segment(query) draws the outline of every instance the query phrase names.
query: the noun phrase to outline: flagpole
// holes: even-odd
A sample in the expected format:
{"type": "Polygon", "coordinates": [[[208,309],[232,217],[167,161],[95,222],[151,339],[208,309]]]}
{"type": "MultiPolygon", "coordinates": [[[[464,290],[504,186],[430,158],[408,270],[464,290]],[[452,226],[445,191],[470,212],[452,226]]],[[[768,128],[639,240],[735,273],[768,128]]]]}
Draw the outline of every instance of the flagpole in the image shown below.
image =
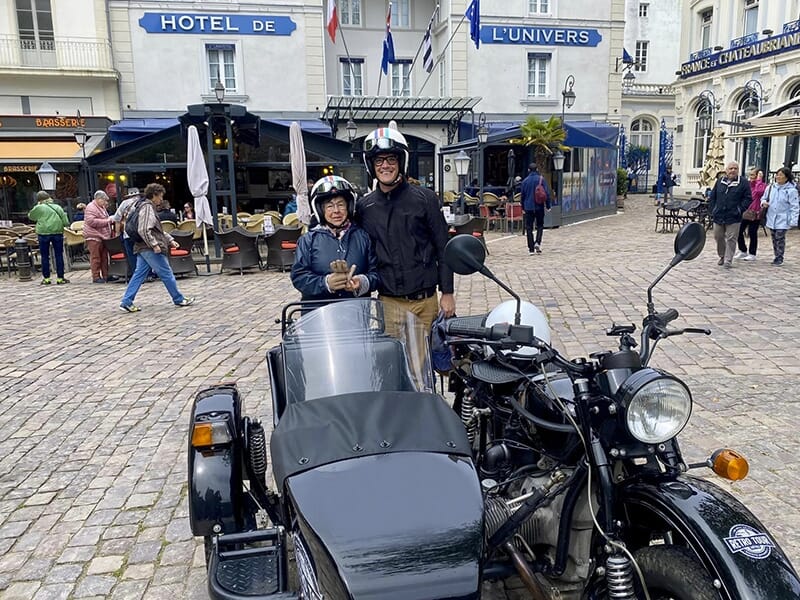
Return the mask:
{"type": "MultiPolygon", "coordinates": [[[[376,96],[380,96],[380,88],[383,72],[383,54],[382,52],[381,66],[379,74],[378,84],[377,89],[376,96]]],[[[391,14],[392,4],[391,0],[388,4],[387,23],[387,28],[391,27],[390,26],[391,20],[391,14]]],[[[386,43],[387,35],[385,35],[384,42],[384,46],[386,43]]],[[[387,68],[388,71],[388,65],[387,68]]],[[[387,77],[388,80],[388,74],[387,77]]]]}
{"type": "Polygon", "coordinates": [[[337,18],[337,28],[339,32],[345,51],[347,57],[348,65],[351,77],[351,89],[352,95],[355,95],[355,89],[354,91],[355,82],[355,78],[352,60],[346,42],[343,30],[339,24],[337,18]]]}
{"type": "MultiPolygon", "coordinates": [[[[463,15],[447,42],[445,46],[442,50],[437,61],[437,66],[441,65],[441,57],[443,57],[445,52],[449,46],[452,42],[455,36],[463,23],[466,19],[466,15],[463,15]]],[[[425,86],[433,74],[433,69],[428,75],[425,81],[418,91],[418,95],[420,95],[425,86]]]]}
{"type": "MultiPolygon", "coordinates": [[[[423,35],[423,39],[419,45],[410,67],[408,73],[404,79],[400,90],[404,89],[410,77],[424,43],[425,38],[423,35]]],[[[435,18],[440,5],[437,3],[430,19],[428,25],[426,29],[426,33],[431,29],[433,22],[435,18]]]]}

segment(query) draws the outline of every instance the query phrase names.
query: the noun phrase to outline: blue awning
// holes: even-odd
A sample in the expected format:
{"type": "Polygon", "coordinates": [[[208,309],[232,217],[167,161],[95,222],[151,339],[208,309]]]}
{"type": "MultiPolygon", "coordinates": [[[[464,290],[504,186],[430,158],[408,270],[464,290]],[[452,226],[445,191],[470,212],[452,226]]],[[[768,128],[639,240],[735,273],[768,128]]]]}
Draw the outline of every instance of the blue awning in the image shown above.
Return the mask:
{"type": "MultiPolygon", "coordinates": [[[[117,145],[128,142],[148,134],[163,130],[179,124],[178,118],[129,118],[120,121],[109,127],[110,138],[113,144],[117,145]]],[[[320,135],[331,135],[330,126],[318,119],[296,120],[303,131],[320,135]]],[[[291,125],[292,120],[274,120],[262,119],[262,121],[268,121],[288,127],[291,125]]]]}
{"type": "MultiPolygon", "coordinates": [[[[602,122],[586,121],[567,121],[563,124],[567,134],[564,144],[570,147],[615,149],[619,131],[617,126],[602,122]]],[[[510,139],[521,137],[521,121],[504,121],[500,122],[487,122],[489,133],[487,145],[501,144],[510,139]]],[[[442,153],[449,153],[477,146],[477,137],[469,137],[442,149],[442,153]]],[[[462,136],[471,136],[473,132],[471,123],[462,121],[460,125],[460,132],[462,136]]]]}

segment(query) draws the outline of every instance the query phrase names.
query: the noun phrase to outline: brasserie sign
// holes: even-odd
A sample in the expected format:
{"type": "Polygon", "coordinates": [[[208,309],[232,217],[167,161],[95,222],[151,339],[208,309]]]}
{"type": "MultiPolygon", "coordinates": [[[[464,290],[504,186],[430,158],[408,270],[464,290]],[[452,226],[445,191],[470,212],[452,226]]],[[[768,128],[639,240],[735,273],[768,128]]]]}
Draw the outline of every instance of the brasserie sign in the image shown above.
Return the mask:
{"type": "Polygon", "coordinates": [[[681,78],[686,78],[703,73],[758,59],[793,49],[800,48],[800,31],[796,30],[737,47],[711,53],[702,54],[681,65],[681,78]]]}

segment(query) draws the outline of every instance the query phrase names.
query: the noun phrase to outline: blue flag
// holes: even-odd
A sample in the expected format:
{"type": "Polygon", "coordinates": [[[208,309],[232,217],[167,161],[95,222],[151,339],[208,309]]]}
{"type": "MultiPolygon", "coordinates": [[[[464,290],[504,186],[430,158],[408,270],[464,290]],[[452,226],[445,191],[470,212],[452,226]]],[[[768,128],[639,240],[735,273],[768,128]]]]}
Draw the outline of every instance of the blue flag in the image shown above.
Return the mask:
{"type": "Polygon", "coordinates": [[[633,58],[631,56],[624,47],[623,49],[623,55],[622,60],[623,64],[633,64],[634,62],[633,58]]]}
{"type": "Polygon", "coordinates": [[[465,14],[466,18],[470,20],[470,37],[475,44],[477,50],[480,45],[480,15],[479,0],[472,0],[465,14]]]}
{"type": "Polygon", "coordinates": [[[386,23],[386,35],[383,44],[383,52],[381,66],[382,71],[386,76],[388,73],[388,65],[395,61],[395,56],[393,42],[390,25],[391,25],[391,4],[390,2],[386,23]]]}

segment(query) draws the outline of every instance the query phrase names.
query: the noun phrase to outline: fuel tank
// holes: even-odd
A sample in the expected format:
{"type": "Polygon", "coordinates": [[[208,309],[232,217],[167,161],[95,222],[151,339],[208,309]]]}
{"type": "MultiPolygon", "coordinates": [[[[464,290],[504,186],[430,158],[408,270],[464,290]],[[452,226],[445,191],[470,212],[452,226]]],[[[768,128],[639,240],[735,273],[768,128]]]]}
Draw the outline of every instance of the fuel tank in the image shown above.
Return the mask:
{"type": "Polygon", "coordinates": [[[288,477],[286,491],[297,519],[294,534],[295,548],[301,579],[308,579],[302,586],[317,590],[324,598],[364,600],[441,600],[479,599],[483,529],[483,502],[478,480],[471,459],[453,454],[422,452],[395,452],[358,457],[325,465],[288,477]]]}

